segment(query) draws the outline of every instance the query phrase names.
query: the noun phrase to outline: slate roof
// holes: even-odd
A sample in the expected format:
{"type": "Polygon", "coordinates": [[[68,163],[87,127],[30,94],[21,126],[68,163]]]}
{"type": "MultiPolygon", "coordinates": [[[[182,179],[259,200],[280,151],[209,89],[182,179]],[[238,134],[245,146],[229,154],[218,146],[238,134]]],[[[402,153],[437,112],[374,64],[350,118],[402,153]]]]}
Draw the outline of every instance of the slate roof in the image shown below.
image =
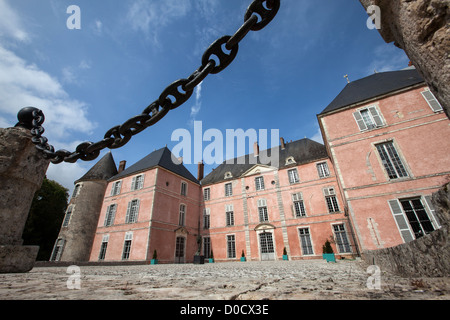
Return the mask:
{"type": "Polygon", "coordinates": [[[100,160],[81,178],[74,183],[76,184],[79,182],[85,181],[102,180],[107,180],[109,179],[118,173],[116,165],[111,152],[109,152],[100,160]]]}
{"type": "Polygon", "coordinates": [[[171,151],[166,147],[164,147],[151,153],[133,165],[129,167],[120,173],[111,178],[110,180],[116,180],[136,173],[145,171],[159,166],[168,170],[174,173],[198,184],[199,182],[186,168],[182,163],[178,164],[176,156],[172,156],[171,151]],[[174,162],[172,158],[176,160],[174,162]]]}
{"type": "Polygon", "coordinates": [[[386,94],[418,84],[423,83],[424,79],[419,74],[415,68],[408,68],[403,70],[377,73],[359,80],[349,83],[339,94],[320,114],[320,115],[343,108],[347,106],[380,96],[386,94]]]}
{"type": "Polygon", "coordinates": [[[256,158],[252,152],[252,154],[233,159],[232,164],[226,164],[231,161],[226,161],[201,180],[201,185],[208,185],[224,181],[229,179],[225,179],[225,173],[230,172],[233,178],[239,177],[256,165],[259,164],[271,166],[280,169],[293,166],[293,164],[286,164],[286,160],[290,157],[294,157],[295,165],[303,164],[328,157],[328,156],[325,146],[312,140],[306,138],[291,142],[285,144],[285,150],[277,147],[266,150],[260,151],[260,156],[256,158]],[[263,157],[270,158],[273,152],[279,152],[279,159],[278,163],[260,163],[265,162],[263,157]]]}

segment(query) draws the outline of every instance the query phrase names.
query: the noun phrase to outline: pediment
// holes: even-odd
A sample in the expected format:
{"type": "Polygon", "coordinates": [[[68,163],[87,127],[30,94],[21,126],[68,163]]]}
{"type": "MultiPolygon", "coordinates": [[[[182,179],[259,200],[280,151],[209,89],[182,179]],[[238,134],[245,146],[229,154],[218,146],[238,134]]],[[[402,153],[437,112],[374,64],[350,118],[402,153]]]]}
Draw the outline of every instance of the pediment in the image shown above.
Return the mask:
{"type": "Polygon", "coordinates": [[[277,170],[277,168],[269,166],[263,165],[256,165],[254,166],[243,174],[243,176],[249,176],[259,174],[266,172],[277,170]]]}
{"type": "Polygon", "coordinates": [[[269,223],[262,223],[258,225],[257,225],[254,230],[257,231],[272,230],[276,228],[275,226],[269,223]]]}
{"type": "Polygon", "coordinates": [[[178,235],[188,235],[189,233],[185,227],[180,227],[174,230],[174,232],[178,235]]]}

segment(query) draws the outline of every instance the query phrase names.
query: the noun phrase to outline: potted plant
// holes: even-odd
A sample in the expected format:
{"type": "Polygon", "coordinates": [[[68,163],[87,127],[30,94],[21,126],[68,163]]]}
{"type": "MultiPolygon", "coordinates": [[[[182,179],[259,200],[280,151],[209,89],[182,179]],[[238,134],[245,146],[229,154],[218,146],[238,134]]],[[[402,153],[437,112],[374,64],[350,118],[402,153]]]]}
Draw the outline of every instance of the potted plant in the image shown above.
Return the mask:
{"type": "Polygon", "coordinates": [[[333,249],[331,245],[331,242],[327,239],[324,245],[323,246],[323,259],[324,259],[328,262],[336,262],[335,255],[333,249]]]}
{"type": "Polygon", "coordinates": [[[287,251],[285,247],[284,246],[283,253],[283,260],[287,261],[288,259],[287,251]]]}
{"type": "Polygon", "coordinates": [[[214,263],[214,260],[213,251],[211,248],[210,258],[209,259],[209,263],[214,263]]]}
{"type": "Polygon", "coordinates": [[[153,253],[153,256],[151,260],[151,264],[154,265],[158,263],[157,256],[157,250],[155,249],[153,253]]]}
{"type": "Polygon", "coordinates": [[[246,260],[244,250],[242,250],[242,252],[241,256],[240,261],[245,262],[246,260]]]}

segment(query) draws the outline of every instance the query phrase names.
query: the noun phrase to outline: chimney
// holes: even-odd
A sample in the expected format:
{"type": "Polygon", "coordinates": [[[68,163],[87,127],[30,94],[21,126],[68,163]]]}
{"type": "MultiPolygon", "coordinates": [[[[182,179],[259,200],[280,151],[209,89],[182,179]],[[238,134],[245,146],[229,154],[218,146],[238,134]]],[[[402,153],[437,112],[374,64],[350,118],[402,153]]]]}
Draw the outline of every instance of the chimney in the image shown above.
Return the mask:
{"type": "Polygon", "coordinates": [[[255,142],[254,145],[254,156],[257,157],[259,156],[259,147],[258,142],[255,142]]]}
{"type": "Polygon", "coordinates": [[[285,141],[283,137],[282,138],[281,136],[280,141],[281,150],[284,150],[285,148],[285,141]]]}
{"type": "Polygon", "coordinates": [[[203,161],[202,161],[198,163],[198,169],[197,180],[201,181],[204,177],[204,165],[203,161]]]}
{"type": "Polygon", "coordinates": [[[119,173],[120,173],[125,170],[126,163],[125,159],[124,161],[121,161],[119,165],[118,172],[119,173]]]}

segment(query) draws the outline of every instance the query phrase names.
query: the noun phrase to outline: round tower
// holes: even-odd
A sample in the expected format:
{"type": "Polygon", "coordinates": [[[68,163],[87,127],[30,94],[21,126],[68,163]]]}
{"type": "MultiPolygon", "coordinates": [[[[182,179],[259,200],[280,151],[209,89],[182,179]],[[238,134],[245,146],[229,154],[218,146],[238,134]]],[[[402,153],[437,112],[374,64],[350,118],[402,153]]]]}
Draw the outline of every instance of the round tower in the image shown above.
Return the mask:
{"type": "Polygon", "coordinates": [[[100,160],[81,178],[74,183],[75,187],[70,201],[57,239],[50,259],[52,261],[84,262],[89,260],[90,253],[95,234],[107,184],[107,180],[118,173],[112,154],[109,152],[100,160]]]}

